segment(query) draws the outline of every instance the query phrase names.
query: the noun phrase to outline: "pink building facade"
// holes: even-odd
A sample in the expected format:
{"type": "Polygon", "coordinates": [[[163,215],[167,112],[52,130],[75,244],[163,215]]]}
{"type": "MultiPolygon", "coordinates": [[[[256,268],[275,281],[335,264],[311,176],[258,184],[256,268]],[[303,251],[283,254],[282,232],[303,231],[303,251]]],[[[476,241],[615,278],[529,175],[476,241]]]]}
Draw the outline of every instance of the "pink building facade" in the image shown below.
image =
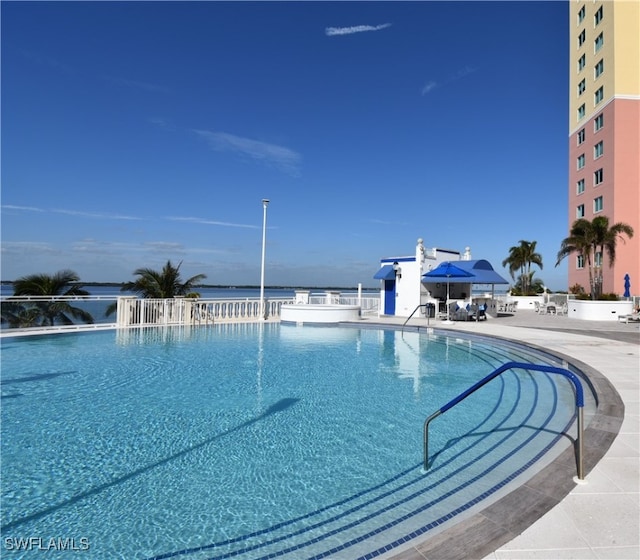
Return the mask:
{"type": "MultiPolygon", "coordinates": [[[[568,230],[577,218],[591,219],[600,215],[608,216],[610,225],[621,222],[631,226],[636,234],[630,239],[624,236],[617,242],[615,262],[611,265],[607,255],[595,255],[596,273],[602,273],[602,293],[624,294],[624,276],[630,274],[632,295],[640,295],[640,2],[573,0],[570,4],[570,44],[569,187],[568,230]]],[[[568,286],[581,285],[588,293],[590,289],[588,265],[580,255],[571,255],[568,259],[568,286]]]]}

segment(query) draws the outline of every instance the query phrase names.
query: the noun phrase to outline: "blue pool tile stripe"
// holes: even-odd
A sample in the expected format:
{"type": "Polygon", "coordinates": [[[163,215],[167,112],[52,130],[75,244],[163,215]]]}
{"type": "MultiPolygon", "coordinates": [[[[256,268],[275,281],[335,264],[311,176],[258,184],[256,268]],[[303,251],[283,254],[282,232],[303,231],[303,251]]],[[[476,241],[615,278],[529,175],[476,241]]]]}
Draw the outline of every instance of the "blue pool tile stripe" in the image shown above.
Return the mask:
{"type": "MultiPolygon", "coordinates": [[[[458,514],[463,512],[485,499],[524,472],[534,464],[558,442],[563,434],[558,434],[558,436],[530,460],[500,483],[471,500],[451,513],[436,520],[372,552],[357,559],[360,560],[374,558],[396,547],[424,534],[429,531],[458,514]]],[[[326,557],[327,553],[321,555],[315,556],[312,558],[317,559],[326,557]]],[[[565,429],[568,430],[573,422],[569,422],[565,429]]],[[[328,551],[329,555],[333,551],[328,551]]]]}
{"type": "MultiPolygon", "coordinates": [[[[473,483],[510,458],[539,435],[540,431],[536,431],[507,455],[471,479],[460,485],[455,489],[424,505],[356,539],[351,540],[329,550],[308,558],[318,560],[347,549],[365,539],[373,536],[411,518],[473,483]]],[[[448,514],[443,516],[406,536],[402,542],[396,541],[371,553],[375,557],[388,550],[388,546],[392,548],[426,532],[461,513],[485,499],[503,487],[533,464],[556,443],[563,434],[559,432],[552,442],[530,460],[506,478],[489,489],[448,514]]],[[[334,535],[346,529],[352,528],[354,524],[352,523],[342,528],[331,532],[327,537],[334,535]]],[[[282,552],[284,553],[293,552],[301,547],[297,546],[282,552]]],[[[565,432],[576,418],[572,418],[565,427],[565,432]]],[[[553,418],[553,411],[547,418],[545,425],[553,418]]],[[[557,393],[553,407],[554,411],[557,403],[557,393]]],[[[533,413],[534,407],[528,417],[533,413]]],[[[389,507],[380,511],[386,511],[389,507]]],[[[259,560],[265,560],[265,556],[259,560]]],[[[504,440],[512,436],[507,436],[504,440]]]]}
{"type": "MultiPolygon", "coordinates": [[[[409,519],[453,495],[480,479],[489,472],[501,464],[536,437],[538,433],[534,433],[510,453],[489,467],[485,471],[466,481],[455,489],[443,494],[430,502],[396,519],[365,534],[344,543],[320,554],[310,557],[314,559],[320,559],[345,550],[400,523],[409,519]]],[[[320,541],[343,532],[363,523],[412,499],[432,488],[427,488],[393,504],[387,506],[376,512],[358,520],[347,524],[308,541],[290,547],[276,553],[261,557],[259,560],[276,557],[298,551],[320,541]]],[[[509,482],[515,474],[493,486],[492,491],[486,491],[459,508],[431,523],[426,527],[433,528],[450,519],[489,496],[509,482]]],[[[537,395],[527,418],[531,417],[537,406],[537,395]]],[[[498,443],[480,456],[487,456],[500,444],[498,443]]],[[[545,425],[553,418],[553,411],[547,418],[545,425]]],[[[501,442],[507,441],[513,434],[503,437],[501,442]]],[[[208,560],[218,560],[225,557],[215,557],[208,560]]],[[[456,474],[465,468],[463,467],[451,474],[456,474]]],[[[536,383],[536,396],[537,394],[537,381],[536,383]]],[[[557,395],[553,401],[557,401],[557,395]]],[[[515,472],[520,472],[522,468],[515,472]]],[[[383,551],[388,547],[383,547],[383,551]]]]}
{"type": "MultiPolygon", "coordinates": [[[[558,434],[553,441],[522,467],[502,481],[448,514],[373,552],[362,558],[373,558],[436,527],[490,496],[537,461],[546,451],[552,447],[563,434],[558,434]]],[[[517,451],[536,437],[535,432],[527,440],[482,473],[453,491],[445,493],[437,499],[389,523],[312,558],[323,558],[346,549],[396,525],[414,516],[428,508],[454,494],[461,489],[478,480],[485,474],[516,454],[517,451]]],[[[274,558],[297,551],[354,527],[382,513],[400,505],[431,489],[438,485],[432,485],[359,520],[335,529],[325,534],[262,557],[263,558],[274,558]]],[[[154,559],[168,558],[210,550],[235,542],[242,542],[256,536],[262,535],[298,521],[306,519],[330,508],[347,502],[356,497],[353,496],[340,502],[310,513],[295,520],[290,520],[264,530],[226,541],[195,548],[181,550],[154,557],[154,559]]],[[[311,527],[275,539],[271,541],[214,557],[216,560],[236,556],[301,534],[308,530],[345,517],[368,504],[388,496],[399,489],[395,488],[381,496],[332,518],[316,524],[311,527]]],[[[358,493],[361,496],[384,486],[389,482],[397,480],[413,471],[414,467],[377,486],[358,493]]],[[[507,436],[479,457],[486,456],[494,449],[513,435],[507,436]]],[[[527,419],[531,416],[537,405],[537,395],[531,410],[527,419]]],[[[418,480],[405,482],[401,487],[405,488],[418,480]]],[[[471,448],[479,444],[479,440],[460,453],[466,452],[471,448]]],[[[557,394],[553,406],[554,412],[557,407],[557,394]]],[[[549,422],[554,413],[550,413],[545,424],[549,422]]],[[[508,420],[508,416],[503,419],[502,424],[508,420]]],[[[466,467],[462,467],[453,474],[459,472],[466,467]]],[[[571,426],[572,420],[566,426],[571,426]]],[[[450,461],[459,455],[458,453],[450,461]]],[[[537,382],[535,384],[537,393],[537,382]]]]}
{"type": "MultiPolygon", "coordinates": [[[[265,535],[292,524],[309,519],[331,509],[342,506],[365,495],[384,488],[415,471],[420,469],[421,464],[404,471],[375,486],[300,517],[280,523],[265,529],[223,541],[153,556],[148,560],[162,560],[205,551],[247,541],[252,538],[265,535]]],[[[303,530],[288,534],[285,538],[297,535],[344,517],[359,509],[376,502],[423,480],[425,476],[421,474],[418,478],[412,479],[381,494],[349,510],[314,525],[306,525],[303,530]]],[[[431,470],[434,474],[465,453],[482,443],[484,439],[479,437],[476,441],[454,455],[447,462],[431,470]]],[[[232,557],[285,539],[279,538],[250,548],[246,548],[217,557],[219,559],[232,557]]],[[[476,431],[482,428],[497,411],[500,405],[496,404],[488,414],[486,418],[470,431],[476,431]]],[[[501,426],[517,408],[517,398],[507,415],[497,426],[501,426]]],[[[411,496],[415,496],[422,492],[434,489],[444,481],[439,480],[435,483],[411,496]]],[[[504,380],[500,379],[501,384],[500,397],[505,393],[504,380]]],[[[518,396],[520,393],[520,381],[516,379],[518,383],[518,396]]],[[[467,467],[461,467],[457,473],[467,467]]]]}

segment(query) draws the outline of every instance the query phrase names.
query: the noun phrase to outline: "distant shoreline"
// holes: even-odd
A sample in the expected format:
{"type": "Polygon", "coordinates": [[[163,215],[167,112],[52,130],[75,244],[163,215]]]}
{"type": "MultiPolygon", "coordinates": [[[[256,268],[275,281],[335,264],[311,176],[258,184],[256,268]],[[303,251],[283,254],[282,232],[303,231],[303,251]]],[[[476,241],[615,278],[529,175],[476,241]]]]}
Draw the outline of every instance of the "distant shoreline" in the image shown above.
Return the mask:
{"type": "MultiPolygon", "coordinates": [[[[346,291],[357,291],[358,287],[318,286],[290,286],[270,285],[263,288],[270,290],[323,290],[346,291]]],[[[241,290],[255,289],[259,290],[262,286],[258,285],[221,285],[199,284],[192,287],[195,289],[199,288],[214,289],[243,289],[241,290]]],[[[78,282],[74,284],[81,286],[121,287],[128,282],[78,282]]],[[[15,281],[5,280],[1,280],[0,284],[5,285],[12,286],[15,281]]],[[[364,287],[363,285],[362,290],[377,290],[380,288],[372,287],[364,287]]]]}

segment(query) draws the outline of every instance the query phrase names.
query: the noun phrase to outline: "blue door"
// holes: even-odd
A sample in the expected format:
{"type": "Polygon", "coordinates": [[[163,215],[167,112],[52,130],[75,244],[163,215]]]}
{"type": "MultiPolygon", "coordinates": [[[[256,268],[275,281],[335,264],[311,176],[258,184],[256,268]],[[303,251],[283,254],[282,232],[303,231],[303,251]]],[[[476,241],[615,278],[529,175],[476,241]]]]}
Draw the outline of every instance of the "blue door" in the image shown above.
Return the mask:
{"type": "Polygon", "coordinates": [[[396,299],[396,280],[395,279],[391,280],[385,280],[384,301],[384,315],[395,315],[396,299]]]}

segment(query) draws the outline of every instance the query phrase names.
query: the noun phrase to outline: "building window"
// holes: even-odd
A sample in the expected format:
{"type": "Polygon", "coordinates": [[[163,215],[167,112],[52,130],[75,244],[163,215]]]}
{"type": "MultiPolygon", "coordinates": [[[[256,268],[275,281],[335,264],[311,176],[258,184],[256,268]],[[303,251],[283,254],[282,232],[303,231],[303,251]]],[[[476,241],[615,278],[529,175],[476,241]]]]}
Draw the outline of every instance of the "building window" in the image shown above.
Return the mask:
{"type": "Polygon", "coordinates": [[[585,130],[583,127],[577,134],[577,145],[581,145],[585,140],[585,130]]]}
{"type": "Polygon", "coordinates": [[[580,48],[584,43],[586,39],[586,33],[584,29],[583,29],[578,36],[578,47],[580,48]]]}
{"type": "Polygon", "coordinates": [[[603,141],[599,141],[594,147],[594,159],[596,159],[602,156],[603,154],[603,141]]]}
{"type": "Polygon", "coordinates": [[[602,58],[595,66],[594,71],[594,78],[596,79],[603,73],[604,69],[604,62],[602,58]]]}
{"type": "Polygon", "coordinates": [[[582,169],[585,165],[585,156],[586,155],[582,154],[577,158],[577,168],[578,170],[582,169]]]}
{"type": "Polygon", "coordinates": [[[585,209],[584,204],[580,204],[582,205],[577,206],[576,211],[576,219],[579,219],[584,217],[585,215],[585,209]]]}
{"type": "Polygon", "coordinates": [[[585,190],[585,180],[583,179],[581,179],[577,181],[576,186],[576,194],[582,194],[585,190]]]}
{"type": "Polygon", "coordinates": [[[584,54],[579,58],[578,63],[578,72],[582,71],[584,68],[586,64],[586,55],[584,54]]]}
{"type": "Polygon", "coordinates": [[[578,12],[578,20],[577,24],[579,25],[584,19],[586,15],[586,10],[584,5],[583,5],[578,12]]]}
{"type": "Polygon", "coordinates": [[[604,124],[604,116],[601,112],[601,114],[597,116],[594,120],[594,132],[596,132],[602,128],[603,128],[604,124]]]}
{"type": "Polygon", "coordinates": [[[576,259],[576,265],[577,269],[583,269],[584,267],[584,260],[585,260],[583,255],[578,255],[576,259]]]}
{"type": "Polygon", "coordinates": [[[600,33],[596,39],[595,42],[595,52],[598,52],[603,46],[604,41],[603,34],[604,33],[600,33]]]}
{"type": "Polygon", "coordinates": [[[594,172],[594,186],[596,186],[600,185],[603,181],[603,169],[601,168],[594,172]]]}
{"type": "Polygon", "coordinates": [[[603,260],[603,255],[601,251],[597,251],[594,255],[594,266],[597,268],[602,268],[603,260]]]}
{"type": "Polygon", "coordinates": [[[580,120],[584,118],[586,114],[586,108],[585,104],[582,104],[578,109],[577,116],[578,120],[580,120]]]}
{"type": "Polygon", "coordinates": [[[604,86],[602,86],[595,92],[594,97],[594,105],[596,105],[603,101],[604,95],[604,86]]]}
{"type": "Polygon", "coordinates": [[[601,5],[596,12],[594,18],[594,26],[596,26],[602,21],[603,17],[603,8],[601,5]]]}
{"type": "Polygon", "coordinates": [[[585,92],[586,88],[586,80],[584,79],[582,80],[581,80],[578,86],[578,96],[582,95],[585,92]]]}
{"type": "Polygon", "coordinates": [[[596,198],[595,197],[593,204],[593,209],[594,213],[602,212],[603,208],[603,198],[604,197],[600,196],[596,198]]]}

